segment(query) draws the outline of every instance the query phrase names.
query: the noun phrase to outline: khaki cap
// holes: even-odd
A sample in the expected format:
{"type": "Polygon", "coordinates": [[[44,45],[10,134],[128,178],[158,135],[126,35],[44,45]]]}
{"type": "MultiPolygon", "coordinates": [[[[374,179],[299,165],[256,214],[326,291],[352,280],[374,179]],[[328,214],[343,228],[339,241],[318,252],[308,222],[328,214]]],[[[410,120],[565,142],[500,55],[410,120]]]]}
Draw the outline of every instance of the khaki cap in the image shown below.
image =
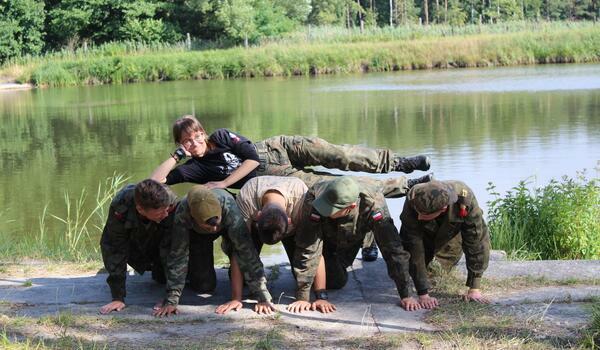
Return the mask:
{"type": "Polygon", "coordinates": [[[313,207],[323,216],[327,217],[348,206],[357,201],[360,191],[358,185],[355,180],[348,176],[343,176],[329,182],[322,193],[313,201],[313,207]]]}
{"type": "Polygon", "coordinates": [[[195,185],[188,193],[187,198],[191,216],[195,219],[197,223],[206,223],[207,220],[213,217],[221,217],[222,213],[221,205],[219,201],[212,191],[206,187],[201,185],[195,185]]]}

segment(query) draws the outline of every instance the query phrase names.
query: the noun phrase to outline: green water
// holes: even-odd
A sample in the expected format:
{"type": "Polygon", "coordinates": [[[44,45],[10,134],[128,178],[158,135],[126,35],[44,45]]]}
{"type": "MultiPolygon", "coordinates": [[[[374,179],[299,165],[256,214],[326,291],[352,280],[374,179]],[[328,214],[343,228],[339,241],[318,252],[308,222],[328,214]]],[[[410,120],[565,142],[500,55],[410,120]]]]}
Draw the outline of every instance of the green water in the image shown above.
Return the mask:
{"type": "MultiPolygon", "coordinates": [[[[321,137],[335,143],[351,143],[390,148],[407,155],[425,153],[433,157],[432,170],[439,179],[463,179],[473,188],[482,204],[491,198],[484,189],[491,180],[500,192],[508,190],[520,180],[530,177],[534,183],[544,184],[549,180],[587,168],[590,176],[598,176],[597,165],[600,158],[600,65],[563,65],[491,69],[417,72],[310,78],[220,81],[194,81],[6,92],[0,92],[0,164],[3,175],[0,179],[0,237],[37,234],[41,211],[48,204],[48,212],[60,216],[65,215],[64,192],[79,195],[84,188],[93,195],[100,181],[116,172],[128,174],[134,182],[145,178],[174,148],[170,134],[171,123],[180,115],[194,113],[209,131],[225,126],[255,141],[278,134],[301,134],[321,137]]],[[[50,234],[57,234],[58,221],[48,217],[46,225],[50,234]]],[[[389,203],[397,221],[402,201],[394,200],[389,203]]],[[[188,186],[176,185],[175,190],[182,195],[188,186]]]]}

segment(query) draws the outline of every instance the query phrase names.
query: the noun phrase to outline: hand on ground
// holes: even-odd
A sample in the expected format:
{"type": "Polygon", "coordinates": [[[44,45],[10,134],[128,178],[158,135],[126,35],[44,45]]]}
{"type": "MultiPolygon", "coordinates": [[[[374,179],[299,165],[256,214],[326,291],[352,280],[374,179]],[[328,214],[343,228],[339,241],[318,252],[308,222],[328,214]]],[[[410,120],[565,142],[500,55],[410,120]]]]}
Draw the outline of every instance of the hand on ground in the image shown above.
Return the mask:
{"type": "Polygon", "coordinates": [[[216,308],[215,313],[220,314],[224,314],[231,310],[235,311],[239,311],[243,306],[242,302],[238,300],[233,300],[221,305],[216,308]]]}
{"type": "Polygon", "coordinates": [[[153,316],[157,317],[161,317],[161,318],[165,316],[167,317],[170,315],[175,315],[179,313],[177,306],[173,305],[163,305],[162,307],[156,308],[156,306],[153,310],[153,316]]]}
{"type": "Polygon", "coordinates": [[[119,301],[112,301],[111,303],[107,304],[100,308],[100,313],[103,314],[107,314],[113,311],[119,311],[123,310],[126,306],[125,302],[119,301]]]}
{"type": "Polygon", "coordinates": [[[311,309],[311,302],[299,300],[287,306],[287,310],[294,313],[300,313],[304,311],[307,311],[311,309]]]}
{"type": "Polygon", "coordinates": [[[432,309],[438,306],[439,306],[438,300],[434,297],[430,297],[428,294],[426,294],[419,296],[419,303],[423,309],[432,309]]]}
{"type": "Polygon", "coordinates": [[[273,304],[270,302],[261,302],[257,304],[256,304],[254,308],[254,311],[259,314],[264,314],[268,315],[273,313],[277,311],[273,304]]]}
{"type": "Polygon", "coordinates": [[[323,313],[330,313],[335,311],[336,309],[335,305],[331,303],[326,300],[316,300],[316,301],[312,303],[311,308],[313,311],[317,310],[323,313]]]}
{"type": "Polygon", "coordinates": [[[486,297],[482,295],[479,289],[469,289],[468,293],[462,296],[465,301],[474,301],[479,303],[488,304],[490,303],[490,300],[486,297]]]}
{"type": "Polygon", "coordinates": [[[409,297],[401,299],[401,306],[407,311],[413,311],[418,310],[422,307],[421,306],[417,300],[411,297],[409,297]]]}

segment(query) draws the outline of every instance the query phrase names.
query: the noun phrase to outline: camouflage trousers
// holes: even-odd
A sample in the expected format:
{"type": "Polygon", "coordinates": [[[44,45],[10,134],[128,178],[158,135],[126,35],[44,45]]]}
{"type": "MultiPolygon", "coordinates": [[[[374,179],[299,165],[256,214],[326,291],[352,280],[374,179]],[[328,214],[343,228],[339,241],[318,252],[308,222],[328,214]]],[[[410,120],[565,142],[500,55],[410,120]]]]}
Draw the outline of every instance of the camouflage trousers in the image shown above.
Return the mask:
{"type": "MultiPolygon", "coordinates": [[[[320,166],[347,171],[359,171],[373,173],[387,173],[396,170],[400,156],[387,149],[377,149],[353,145],[334,145],[321,138],[298,136],[275,136],[255,144],[260,160],[258,175],[287,176],[298,177],[309,187],[320,181],[332,179],[341,175],[318,171],[305,167],[312,166],[320,166]]],[[[408,179],[403,176],[381,179],[371,177],[359,176],[360,181],[373,186],[387,198],[402,198],[408,193],[408,179]]],[[[363,246],[368,247],[372,245],[374,241],[373,233],[367,233],[363,246]]]]}
{"type": "MultiPolygon", "coordinates": [[[[353,145],[335,145],[317,137],[289,136],[276,136],[256,143],[256,147],[260,161],[258,169],[258,175],[293,176],[300,178],[309,187],[320,181],[340,176],[325,172],[320,172],[306,167],[316,166],[347,171],[359,171],[373,173],[388,173],[396,170],[397,161],[400,157],[388,149],[377,149],[353,145]]],[[[381,183],[383,193],[388,198],[397,198],[406,194],[406,178],[401,176],[396,178],[386,179],[368,179],[375,183],[381,183]]]]}
{"type": "MultiPolygon", "coordinates": [[[[216,287],[217,280],[214,266],[213,243],[220,235],[218,234],[199,234],[194,232],[190,232],[188,271],[185,284],[197,292],[202,293],[213,291],[216,287]]],[[[166,266],[166,256],[162,256],[163,266],[166,266]]],[[[164,277],[164,269],[162,273],[164,277]]],[[[153,275],[154,278],[154,270],[153,275]]]]}
{"type": "Polygon", "coordinates": [[[363,242],[359,242],[349,247],[345,247],[342,249],[334,247],[325,240],[323,243],[323,257],[325,261],[326,273],[326,289],[341,289],[347,284],[348,278],[347,268],[352,265],[355,258],[363,242]]]}
{"type": "Polygon", "coordinates": [[[459,261],[463,255],[462,244],[462,237],[460,233],[458,233],[444,245],[436,250],[433,246],[433,242],[428,242],[424,241],[425,254],[426,266],[432,261],[434,257],[437,262],[439,262],[442,268],[447,271],[451,270],[459,261]]]}

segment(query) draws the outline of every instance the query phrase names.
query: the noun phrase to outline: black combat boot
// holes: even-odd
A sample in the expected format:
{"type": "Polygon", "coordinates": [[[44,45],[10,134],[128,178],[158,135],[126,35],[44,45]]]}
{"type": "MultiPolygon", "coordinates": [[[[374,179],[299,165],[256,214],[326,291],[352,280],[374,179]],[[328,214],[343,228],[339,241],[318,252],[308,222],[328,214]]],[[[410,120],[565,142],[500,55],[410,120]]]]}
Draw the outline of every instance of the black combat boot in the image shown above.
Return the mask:
{"type": "Polygon", "coordinates": [[[374,240],[370,247],[362,248],[361,255],[362,253],[362,260],[366,262],[371,262],[377,260],[378,256],[378,248],[375,241],[374,240]]]}
{"type": "Polygon", "coordinates": [[[430,166],[430,157],[423,155],[417,155],[419,156],[407,157],[399,157],[395,159],[396,162],[395,171],[398,171],[406,173],[410,173],[416,170],[420,170],[425,171],[429,170],[430,166]]]}
{"type": "Polygon", "coordinates": [[[410,179],[407,181],[407,185],[408,189],[412,188],[415,185],[422,183],[431,182],[429,181],[433,180],[433,173],[431,173],[424,176],[418,178],[410,179]]]}

